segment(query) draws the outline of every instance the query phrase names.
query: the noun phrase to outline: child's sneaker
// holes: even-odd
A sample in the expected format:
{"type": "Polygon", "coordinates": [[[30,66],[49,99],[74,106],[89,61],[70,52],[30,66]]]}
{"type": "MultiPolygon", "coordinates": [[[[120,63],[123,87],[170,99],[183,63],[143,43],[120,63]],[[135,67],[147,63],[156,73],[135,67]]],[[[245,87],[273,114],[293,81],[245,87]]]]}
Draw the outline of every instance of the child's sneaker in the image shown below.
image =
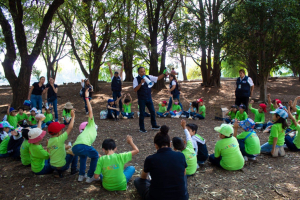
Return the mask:
{"type": "Polygon", "coordinates": [[[79,175],[78,180],[80,182],[81,182],[85,179],[88,178],[86,174],[84,175],[79,175]]]}
{"type": "Polygon", "coordinates": [[[200,118],[197,117],[193,117],[193,120],[198,120],[200,118]]]}
{"type": "Polygon", "coordinates": [[[123,119],[128,119],[128,117],[124,116],[123,115],[123,119]]]}
{"type": "Polygon", "coordinates": [[[140,129],[139,132],[146,133],[148,132],[144,129],[140,129]]]}
{"type": "Polygon", "coordinates": [[[115,119],[115,116],[113,112],[112,115],[113,119],[115,119]]]}
{"type": "Polygon", "coordinates": [[[248,161],[248,157],[246,156],[244,156],[245,163],[246,162],[248,161]]]}
{"type": "Polygon", "coordinates": [[[158,115],[156,116],[159,118],[162,116],[158,115]]]}
{"type": "Polygon", "coordinates": [[[174,118],[179,118],[180,116],[181,115],[178,115],[174,116],[174,118]]]}
{"type": "Polygon", "coordinates": [[[175,116],[176,115],[171,115],[171,118],[174,118],[175,116]]]}
{"type": "Polygon", "coordinates": [[[191,116],[187,119],[192,120],[192,117],[191,116]]]}
{"type": "Polygon", "coordinates": [[[256,161],[256,157],[248,157],[248,160],[252,161],[256,161]]]}
{"type": "Polygon", "coordinates": [[[272,157],[278,157],[279,150],[280,149],[276,147],[275,150],[274,154],[272,154],[272,157]]]}
{"type": "Polygon", "coordinates": [[[86,179],[86,183],[91,183],[91,182],[100,180],[100,178],[99,176],[96,180],[94,177],[89,178],[91,177],[87,177],[86,179]]]}
{"type": "Polygon", "coordinates": [[[280,146],[282,147],[279,147],[279,151],[278,152],[279,156],[285,156],[285,153],[284,146],[280,146]]]}
{"type": "Polygon", "coordinates": [[[164,118],[168,117],[166,116],[168,115],[164,115],[164,118]]]}
{"type": "Polygon", "coordinates": [[[181,115],[181,118],[186,118],[186,115],[181,115]]]}

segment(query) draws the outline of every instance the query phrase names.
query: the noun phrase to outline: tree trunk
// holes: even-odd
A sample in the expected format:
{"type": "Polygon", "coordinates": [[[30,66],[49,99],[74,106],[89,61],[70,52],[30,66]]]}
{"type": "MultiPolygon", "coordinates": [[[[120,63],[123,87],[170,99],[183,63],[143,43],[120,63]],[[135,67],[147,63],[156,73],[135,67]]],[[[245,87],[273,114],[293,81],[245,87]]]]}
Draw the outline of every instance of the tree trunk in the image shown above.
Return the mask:
{"type": "Polygon", "coordinates": [[[207,75],[206,60],[206,46],[201,46],[202,55],[200,69],[201,67],[202,80],[202,84],[203,86],[207,86],[208,84],[208,79],[209,79],[207,75]]]}
{"type": "MultiPolygon", "coordinates": [[[[123,52],[123,59],[125,75],[125,80],[123,81],[132,82],[133,80],[133,73],[132,75],[133,67],[132,69],[133,62],[133,55],[130,50],[128,51],[127,49],[127,52],[123,52]]],[[[126,47],[125,47],[126,49],[128,48],[126,47]]]]}
{"type": "Polygon", "coordinates": [[[248,75],[253,80],[254,84],[254,85],[259,86],[259,79],[257,73],[257,54],[254,53],[250,51],[249,54],[247,67],[248,75]]]}
{"type": "Polygon", "coordinates": [[[184,57],[181,53],[180,55],[180,59],[182,70],[183,77],[184,81],[185,81],[189,80],[187,79],[186,70],[186,63],[184,59],[184,57]]]}
{"type": "Polygon", "coordinates": [[[260,99],[259,99],[260,101],[267,102],[267,81],[268,77],[266,76],[259,76],[260,82],[260,86],[259,84],[260,90],[260,99]]]}

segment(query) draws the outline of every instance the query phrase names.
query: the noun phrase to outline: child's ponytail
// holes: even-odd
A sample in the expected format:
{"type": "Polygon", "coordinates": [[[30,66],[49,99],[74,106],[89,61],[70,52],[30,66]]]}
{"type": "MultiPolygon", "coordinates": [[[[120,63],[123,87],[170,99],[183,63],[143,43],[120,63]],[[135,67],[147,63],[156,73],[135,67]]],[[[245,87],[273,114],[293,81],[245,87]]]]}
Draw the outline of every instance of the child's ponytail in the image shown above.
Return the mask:
{"type": "Polygon", "coordinates": [[[161,126],[160,131],[161,132],[158,132],[154,138],[154,142],[160,149],[162,146],[166,146],[170,147],[170,138],[168,134],[169,128],[168,126],[165,125],[161,126]]]}
{"type": "MultiPolygon", "coordinates": [[[[282,129],[284,130],[289,127],[288,126],[286,119],[285,119],[281,117],[273,124],[281,123],[282,125],[282,129]]],[[[280,116],[276,113],[275,114],[276,116],[280,116]]]]}

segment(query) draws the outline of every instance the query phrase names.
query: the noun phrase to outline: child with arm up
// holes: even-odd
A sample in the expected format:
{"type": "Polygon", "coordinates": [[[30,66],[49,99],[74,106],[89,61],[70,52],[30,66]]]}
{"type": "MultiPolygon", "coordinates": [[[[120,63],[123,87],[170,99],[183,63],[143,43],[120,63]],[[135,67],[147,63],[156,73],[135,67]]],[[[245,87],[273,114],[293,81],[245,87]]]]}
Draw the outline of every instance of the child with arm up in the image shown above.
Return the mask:
{"type": "Polygon", "coordinates": [[[124,112],[121,112],[123,117],[123,119],[127,119],[134,118],[134,112],[131,112],[132,100],[132,98],[130,94],[128,93],[127,95],[126,93],[122,99],[122,103],[124,110],[124,112]],[[128,97],[128,98],[125,97],[129,96],[128,97]]]}
{"type": "Polygon", "coordinates": [[[263,128],[263,126],[265,122],[265,113],[267,112],[266,109],[267,106],[264,104],[263,103],[259,104],[259,108],[257,109],[253,108],[252,105],[254,102],[252,99],[249,105],[249,108],[252,113],[254,114],[255,118],[254,117],[255,126],[256,130],[258,127],[259,129],[263,128]]]}

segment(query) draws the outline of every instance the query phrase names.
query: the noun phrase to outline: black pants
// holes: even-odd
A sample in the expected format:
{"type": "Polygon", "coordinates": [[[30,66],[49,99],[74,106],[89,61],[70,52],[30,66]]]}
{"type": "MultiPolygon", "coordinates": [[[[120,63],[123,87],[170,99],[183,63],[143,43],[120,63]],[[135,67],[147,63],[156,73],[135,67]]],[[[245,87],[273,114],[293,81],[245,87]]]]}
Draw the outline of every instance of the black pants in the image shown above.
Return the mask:
{"type": "Polygon", "coordinates": [[[138,192],[141,197],[141,199],[146,200],[150,200],[149,193],[150,184],[150,180],[146,179],[137,178],[134,180],[134,184],[138,192]]]}
{"type": "Polygon", "coordinates": [[[235,101],[235,105],[240,106],[242,104],[244,104],[246,106],[246,110],[245,110],[248,114],[248,109],[249,97],[236,97],[235,101]]]}

